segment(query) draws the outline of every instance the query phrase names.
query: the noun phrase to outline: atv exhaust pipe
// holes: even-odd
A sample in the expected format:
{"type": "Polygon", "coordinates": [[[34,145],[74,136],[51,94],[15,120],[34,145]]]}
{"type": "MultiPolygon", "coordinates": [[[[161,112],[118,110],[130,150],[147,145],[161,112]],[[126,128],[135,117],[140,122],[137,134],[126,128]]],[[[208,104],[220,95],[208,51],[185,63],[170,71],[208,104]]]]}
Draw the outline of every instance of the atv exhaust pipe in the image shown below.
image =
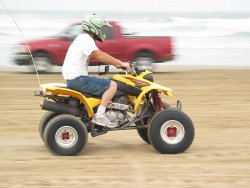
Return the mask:
{"type": "Polygon", "coordinates": [[[68,114],[76,116],[82,115],[83,113],[84,112],[79,109],[79,108],[67,105],[67,104],[52,102],[45,99],[44,100],[44,101],[40,103],[40,107],[44,110],[50,111],[63,114],[68,114]]]}

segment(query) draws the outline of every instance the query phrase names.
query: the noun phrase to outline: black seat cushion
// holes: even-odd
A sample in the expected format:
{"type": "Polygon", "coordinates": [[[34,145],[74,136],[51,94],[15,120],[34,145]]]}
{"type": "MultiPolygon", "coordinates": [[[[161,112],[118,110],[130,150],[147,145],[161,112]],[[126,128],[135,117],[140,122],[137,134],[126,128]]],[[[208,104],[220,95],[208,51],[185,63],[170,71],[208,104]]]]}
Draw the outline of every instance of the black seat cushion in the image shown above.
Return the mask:
{"type": "Polygon", "coordinates": [[[57,86],[55,87],[62,88],[73,90],[79,92],[87,98],[91,97],[94,98],[101,98],[101,96],[98,96],[87,93],[85,93],[72,89],[65,86],[57,86]]]}

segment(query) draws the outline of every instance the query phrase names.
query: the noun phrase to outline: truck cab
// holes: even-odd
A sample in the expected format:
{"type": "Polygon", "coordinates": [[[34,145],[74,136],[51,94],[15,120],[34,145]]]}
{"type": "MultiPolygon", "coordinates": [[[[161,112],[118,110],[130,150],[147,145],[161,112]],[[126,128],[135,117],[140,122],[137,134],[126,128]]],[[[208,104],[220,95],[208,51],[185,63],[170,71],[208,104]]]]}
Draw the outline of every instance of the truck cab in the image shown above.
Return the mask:
{"type": "MultiPolygon", "coordinates": [[[[96,41],[96,44],[99,49],[118,59],[122,61],[135,61],[142,64],[151,64],[154,62],[158,62],[166,60],[172,59],[172,45],[171,41],[169,37],[126,37],[122,34],[121,27],[114,21],[108,21],[113,27],[105,27],[103,28],[106,38],[104,42],[96,41]]],[[[43,39],[37,40],[32,40],[27,42],[28,44],[39,72],[48,72],[52,65],[62,65],[68,49],[73,40],[80,34],[83,33],[80,22],[74,23],[69,26],[57,35],[43,39]]],[[[19,52],[17,52],[15,56],[15,60],[16,64],[21,65],[28,65],[32,63],[31,58],[29,54],[28,49],[25,43],[21,43],[19,52]]],[[[102,63],[95,60],[91,58],[90,65],[98,65],[102,63]]]]}

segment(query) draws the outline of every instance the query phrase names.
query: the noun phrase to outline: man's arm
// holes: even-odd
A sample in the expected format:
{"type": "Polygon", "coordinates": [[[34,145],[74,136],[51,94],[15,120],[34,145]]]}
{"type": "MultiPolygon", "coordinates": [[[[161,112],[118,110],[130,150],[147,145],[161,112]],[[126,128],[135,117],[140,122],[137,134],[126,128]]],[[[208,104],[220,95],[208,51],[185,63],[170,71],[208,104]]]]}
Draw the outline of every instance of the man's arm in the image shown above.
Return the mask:
{"type": "Polygon", "coordinates": [[[99,61],[104,63],[113,65],[117,68],[127,68],[125,69],[130,70],[130,67],[128,63],[125,63],[115,58],[104,52],[100,50],[96,50],[92,52],[92,57],[99,61]]]}

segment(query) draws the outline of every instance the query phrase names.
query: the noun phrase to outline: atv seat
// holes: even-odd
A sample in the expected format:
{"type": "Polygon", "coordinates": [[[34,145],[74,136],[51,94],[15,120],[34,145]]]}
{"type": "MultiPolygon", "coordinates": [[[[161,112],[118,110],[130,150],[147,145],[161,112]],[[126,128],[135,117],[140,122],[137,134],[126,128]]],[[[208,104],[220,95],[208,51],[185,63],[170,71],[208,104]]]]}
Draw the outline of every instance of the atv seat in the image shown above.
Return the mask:
{"type": "MultiPolygon", "coordinates": [[[[65,84],[57,83],[52,83],[48,84],[43,84],[40,86],[44,89],[42,90],[49,90],[53,89],[53,91],[55,91],[57,87],[59,90],[64,89],[65,89],[66,93],[64,92],[62,93],[65,94],[69,94],[70,96],[70,93],[79,93],[85,97],[88,98],[92,98],[101,99],[101,96],[98,96],[87,93],[79,92],[79,91],[68,88],[65,84]]],[[[116,90],[118,91],[116,92],[114,97],[119,96],[127,95],[122,91],[120,90],[116,90]]],[[[54,92],[52,93],[60,94],[60,91],[56,92],[54,92]]]]}
{"type": "MultiPolygon", "coordinates": [[[[101,99],[101,96],[98,96],[83,92],[80,92],[80,93],[86,97],[87,98],[91,98],[89,97],[101,99]]],[[[65,86],[53,86],[59,88],[63,88],[75,91],[79,92],[80,91],[75,90],[71,89],[65,86]]]]}
{"type": "MultiPolygon", "coordinates": [[[[87,98],[91,98],[89,97],[100,99],[102,98],[102,96],[98,96],[87,93],[81,92],[80,93],[86,97],[87,98]]],[[[125,93],[119,90],[116,91],[118,92],[116,92],[114,97],[118,96],[122,96],[126,94],[125,93]]],[[[71,89],[65,86],[55,86],[55,87],[68,89],[79,92],[80,91],[75,90],[71,89]]]]}
{"type": "Polygon", "coordinates": [[[80,100],[80,102],[84,104],[87,109],[89,117],[92,117],[94,113],[93,110],[93,108],[100,104],[100,97],[93,96],[88,94],[79,92],[75,90],[69,89],[65,84],[57,83],[51,83],[49,84],[43,84],[41,85],[42,91],[51,92],[52,95],[68,95],[72,97],[74,97],[80,100]]]}

